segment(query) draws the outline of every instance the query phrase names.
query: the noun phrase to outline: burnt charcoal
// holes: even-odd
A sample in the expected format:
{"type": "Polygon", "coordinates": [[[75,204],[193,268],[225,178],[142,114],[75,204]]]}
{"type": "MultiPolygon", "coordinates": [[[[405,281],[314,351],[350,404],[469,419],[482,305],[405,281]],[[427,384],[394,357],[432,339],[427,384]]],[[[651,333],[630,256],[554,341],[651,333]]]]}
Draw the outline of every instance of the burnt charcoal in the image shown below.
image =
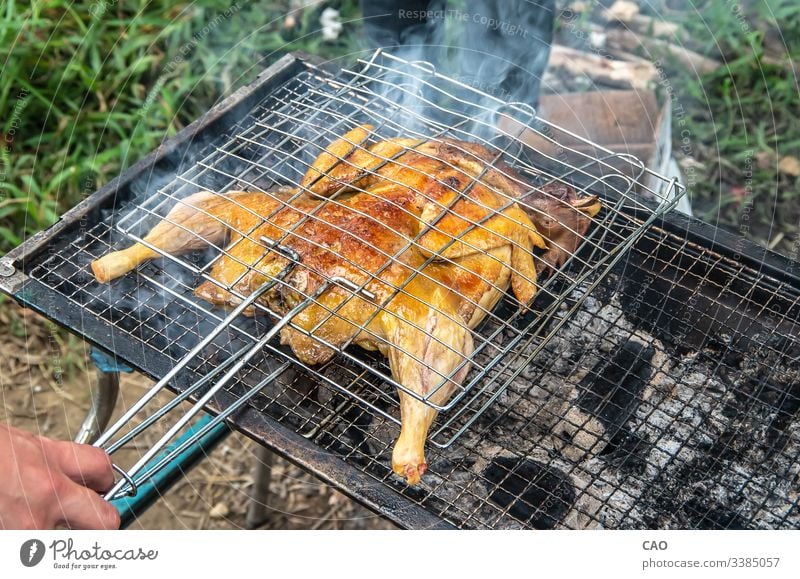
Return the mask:
{"type": "MultiPolygon", "coordinates": [[[[642,518],[648,528],[666,529],[683,528],[709,530],[748,528],[746,521],[734,512],[730,506],[723,504],[707,496],[708,489],[706,485],[698,485],[694,487],[687,481],[682,482],[677,478],[666,480],[648,490],[643,498],[645,502],[653,505],[656,514],[646,515],[642,518]]],[[[621,528],[628,528],[625,524],[621,528]]]]}
{"type": "Polygon", "coordinates": [[[736,403],[729,401],[725,401],[721,406],[720,411],[721,415],[729,419],[735,419],[741,415],[742,411],[736,403]]]}
{"type": "Polygon", "coordinates": [[[496,486],[488,496],[491,501],[504,508],[515,518],[538,529],[552,529],[562,520],[574,502],[576,497],[573,486],[568,476],[561,471],[537,461],[507,457],[499,457],[494,459],[483,473],[484,477],[496,486]]]}
{"type": "Polygon", "coordinates": [[[763,346],[746,352],[741,363],[742,369],[735,393],[742,406],[741,414],[757,414],[763,417],[765,427],[763,436],[757,439],[758,446],[769,456],[784,449],[789,439],[788,430],[800,410],[800,367],[793,358],[795,346],[786,336],[773,334],[763,338],[763,346]]]}
{"type": "Polygon", "coordinates": [[[749,433],[742,434],[734,421],[734,427],[728,429],[709,445],[699,445],[705,455],[702,459],[689,462],[682,468],[681,479],[693,481],[711,477],[718,471],[726,466],[728,462],[733,461],[743,452],[747,450],[752,443],[749,433]]]}
{"type": "MultiPolygon", "coordinates": [[[[415,486],[409,486],[397,476],[393,476],[386,481],[398,491],[415,501],[421,503],[424,501],[434,509],[443,514],[447,513],[448,509],[448,504],[433,495],[421,485],[415,486]]],[[[375,474],[384,474],[387,469],[384,467],[376,466],[369,469],[375,474]]]]}
{"type": "Polygon", "coordinates": [[[476,463],[475,459],[471,457],[461,457],[458,459],[452,459],[442,456],[444,457],[437,457],[430,465],[430,469],[436,473],[443,474],[465,469],[468,470],[472,468],[476,463]]]}
{"type": "Polygon", "coordinates": [[[347,457],[360,467],[366,470],[370,465],[376,461],[372,460],[373,453],[369,444],[361,437],[356,441],[345,435],[340,424],[335,427],[320,431],[313,439],[315,443],[329,451],[338,455],[347,457]]]}
{"type": "Polygon", "coordinates": [[[307,420],[288,410],[284,405],[274,401],[271,401],[263,407],[262,411],[270,416],[295,429],[299,429],[307,420]]]}
{"type": "MultiPolygon", "coordinates": [[[[347,456],[352,454],[352,447],[339,438],[328,432],[323,431],[315,438],[315,442],[326,449],[341,456],[347,456]]],[[[365,459],[360,456],[356,458],[361,465],[365,464],[365,459]]]]}
{"type": "MultiPolygon", "coordinates": [[[[660,308],[656,307],[665,299],[665,293],[659,290],[659,279],[655,278],[647,284],[644,278],[646,274],[641,267],[624,260],[614,267],[619,270],[620,290],[619,299],[629,316],[639,324],[651,331],[656,331],[660,308]]],[[[650,262],[646,259],[645,264],[650,262]]],[[[654,261],[653,266],[657,265],[654,261]]]]}
{"type": "Polygon", "coordinates": [[[641,400],[642,391],[649,380],[652,372],[651,361],[655,353],[653,348],[634,340],[629,340],[616,350],[610,359],[598,362],[580,383],[581,393],[578,399],[578,407],[585,412],[598,418],[606,428],[607,436],[612,439],[635,411],[641,400]]]}
{"type": "Polygon", "coordinates": [[[245,344],[244,340],[232,340],[223,344],[213,342],[205,349],[201,355],[202,362],[198,368],[204,373],[211,370],[233,355],[234,352],[238,352],[245,344]]]}
{"type": "MultiPolygon", "coordinates": [[[[540,312],[551,306],[558,297],[566,292],[570,284],[568,277],[560,275],[558,271],[555,275],[551,275],[547,277],[542,285],[548,291],[538,291],[533,302],[531,311],[527,312],[523,317],[527,318],[531,318],[536,312],[540,312]]],[[[547,267],[537,256],[534,256],[537,270],[547,267]]]]}
{"type": "MultiPolygon", "coordinates": [[[[252,404],[258,409],[269,413],[276,417],[291,420],[297,426],[302,426],[306,431],[309,427],[309,421],[312,415],[322,415],[325,411],[311,396],[311,389],[316,386],[304,378],[303,374],[291,368],[281,373],[276,379],[262,385],[257,403],[252,404]]],[[[251,361],[244,371],[239,373],[240,380],[227,389],[234,392],[234,388],[239,388],[239,395],[263,382],[276,368],[275,360],[262,353],[251,361]]]]}
{"type": "MultiPolygon", "coordinates": [[[[741,350],[729,348],[724,353],[721,359],[722,363],[728,366],[733,367],[738,367],[742,362],[744,358],[744,354],[741,350]]],[[[716,360],[711,360],[711,362],[716,362],[716,360]]]]}
{"type": "Polygon", "coordinates": [[[374,454],[371,447],[370,442],[363,433],[370,425],[372,416],[364,411],[360,411],[357,422],[364,424],[352,424],[347,427],[344,434],[352,440],[354,449],[360,454],[370,456],[374,454]]]}
{"type": "Polygon", "coordinates": [[[514,314],[516,313],[519,308],[518,302],[507,295],[505,295],[498,304],[493,311],[493,314],[500,319],[511,319],[514,314]]]}
{"type": "Polygon", "coordinates": [[[279,375],[272,385],[278,393],[283,396],[290,396],[304,400],[316,399],[319,386],[306,372],[298,370],[297,368],[291,366],[279,375]]]}
{"type": "Polygon", "coordinates": [[[771,456],[782,453],[787,447],[790,441],[790,436],[787,432],[785,427],[790,422],[782,420],[778,421],[777,419],[769,424],[766,438],[764,446],[767,456],[771,456]]]}
{"type": "Polygon", "coordinates": [[[716,506],[708,506],[708,501],[700,497],[693,497],[683,506],[682,510],[689,518],[692,529],[703,530],[743,530],[751,528],[747,521],[738,514],[731,508],[716,506]]]}
{"type": "Polygon", "coordinates": [[[765,378],[760,380],[750,380],[751,389],[756,400],[770,407],[777,408],[780,406],[780,400],[785,396],[787,385],[782,385],[776,384],[765,378]]]}
{"type": "MultiPolygon", "coordinates": [[[[540,313],[543,308],[538,306],[538,295],[542,294],[546,292],[539,292],[535,301],[531,309],[516,317],[510,324],[517,330],[522,330],[531,326],[531,325],[540,315],[540,313]]],[[[510,319],[508,318],[500,318],[503,319],[510,319]]]]}
{"type": "MultiPolygon", "coordinates": [[[[372,415],[368,412],[358,403],[352,403],[340,414],[341,420],[345,425],[343,429],[343,435],[347,437],[352,443],[354,448],[363,454],[370,455],[372,454],[368,441],[364,434],[372,423],[372,415]]],[[[332,407],[337,408],[343,403],[348,401],[340,394],[335,394],[332,399],[332,407]]]]}
{"type": "Polygon", "coordinates": [[[522,371],[521,376],[525,379],[531,381],[537,380],[538,375],[539,377],[544,370],[534,360],[529,363],[522,371]]]}
{"type": "Polygon", "coordinates": [[[768,455],[783,451],[789,440],[788,430],[800,410],[800,378],[798,380],[787,386],[782,393],[781,399],[776,402],[778,407],[773,419],[769,421],[767,429],[766,440],[765,442],[768,455]]]}
{"type": "Polygon", "coordinates": [[[731,390],[735,390],[737,388],[736,384],[734,380],[731,376],[731,374],[728,368],[724,366],[720,366],[717,370],[715,375],[731,390]]]}
{"type": "Polygon", "coordinates": [[[646,467],[648,454],[651,450],[652,445],[636,434],[631,432],[627,428],[622,428],[613,436],[606,446],[599,454],[610,464],[618,469],[635,473],[642,473],[646,467]]]}
{"type": "Polygon", "coordinates": [[[778,408],[776,415],[776,419],[780,419],[784,424],[788,424],[798,413],[800,409],[800,375],[797,379],[790,384],[785,388],[779,401],[778,408]]]}
{"type": "Polygon", "coordinates": [[[743,361],[744,357],[742,346],[735,340],[731,340],[727,342],[721,342],[709,337],[707,348],[699,351],[697,356],[697,360],[707,363],[711,368],[719,367],[719,372],[725,371],[725,367],[734,368],[738,368],[743,361]]]}

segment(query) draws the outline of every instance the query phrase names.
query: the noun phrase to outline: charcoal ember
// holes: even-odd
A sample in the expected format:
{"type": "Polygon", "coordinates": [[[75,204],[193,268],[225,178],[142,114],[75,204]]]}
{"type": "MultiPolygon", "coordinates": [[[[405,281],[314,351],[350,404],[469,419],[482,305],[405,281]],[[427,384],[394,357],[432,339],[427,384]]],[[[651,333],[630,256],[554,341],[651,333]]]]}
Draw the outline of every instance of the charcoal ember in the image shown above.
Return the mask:
{"type": "MultiPolygon", "coordinates": [[[[709,462],[708,454],[721,452],[713,444],[732,421],[724,415],[725,400],[735,404],[734,389],[717,375],[711,361],[697,352],[671,353],[658,339],[632,324],[613,291],[602,300],[590,297],[522,374],[528,384],[514,383],[498,406],[491,439],[507,453],[535,454],[542,463],[568,472],[577,490],[577,499],[560,524],[569,528],[648,526],[670,528],[699,526],[736,527],[744,518],[757,516],[756,506],[771,495],[757,492],[746,480],[759,468],[761,454],[733,455],[709,462]],[[542,407],[531,405],[531,393],[536,392],[531,382],[544,391],[560,393],[561,403],[555,410],[559,424],[550,433],[533,425],[544,424],[542,407]],[[630,361],[615,379],[602,369],[621,351],[630,361]],[[564,445],[559,428],[565,421],[575,425],[570,445],[564,445]],[[617,397],[611,385],[618,382],[632,382],[617,397]],[[697,496],[705,496],[702,510],[710,515],[703,521],[697,496]],[[736,518],[736,500],[748,502],[736,518]],[[748,489],[738,495],[733,489],[748,489]]],[[[772,484],[772,503],[781,504],[780,498],[789,494],[788,482],[772,484]]],[[[466,435],[463,444],[479,453],[487,447],[482,438],[466,435]]],[[[760,430],[750,421],[744,429],[739,421],[742,443],[760,430]]],[[[761,520],[777,520],[765,512],[761,520]]]]}
{"type": "Polygon", "coordinates": [[[560,442],[561,452],[571,460],[578,462],[591,455],[598,454],[605,446],[606,429],[603,422],[573,406],[568,409],[565,416],[556,426],[553,433],[556,440],[560,442]]]}
{"type": "Polygon", "coordinates": [[[617,433],[609,442],[600,454],[611,465],[619,469],[642,474],[645,470],[647,459],[647,455],[650,451],[650,444],[638,435],[629,431],[628,429],[620,429],[617,433]]]}
{"type": "Polygon", "coordinates": [[[614,513],[609,511],[601,498],[578,489],[579,494],[572,508],[565,516],[560,527],[567,529],[582,530],[607,528],[615,528],[619,525],[612,521],[614,513]]]}
{"type": "Polygon", "coordinates": [[[642,393],[651,375],[650,362],[654,354],[654,349],[634,340],[628,340],[615,351],[612,357],[597,363],[579,384],[580,393],[576,401],[576,408],[572,408],[567,418],[563,423],[562,430],[581,452],[597,454],[616,436],[632,415],[641,401],[642,393]]]}
{"type": "Polygon", "coordinates": [[[507,509],[510,515],[538,529],[552,529],[563,519],[575,500],[575,492],[568,476],[564,473],[543,463],[531,460],[511,457],[497,457],[482,474],[487,480],[495,485],[488,496],[490,500],[507,509]]]}
{"type": "MultiPolygon", "coordinates": [[[[518,374],[487,412],[449,449],[428,448],[429,469],[420,486],[410,489],[397,482],[397,489],[462,525],[513,529],[553,525],[560,528],[725,528],[800,525],[796,488],[800,470],[794,460],[800,451],[800,429],[794,414],[795,393],[790,382],[793,368],[790,356],[769,358],[762,351],[758,360],[743,356],[737,365],[720,370],[720,346],[712,344],[709,350],[677,351],[629,319],[616,291],[590,295],[547,345],[528,362],[537,343],[528,344],[507,372],[518,374]],[[526,499],[523,484],[499,486],[495,483],[499,459],[513,456],[534,462],[542,472],[566,474],[575,497],[570,503],[558,484],[549,485],[556,495],[548,497],[565,510],[543,515],[526,499]],[[782,438],[773,442],[772,454],[767,452],[771,422],[786,420],[782,438]],[[572,424],[571,433],[561,427],[572,424]]],[[[373,419],[368,438],[386,445],[373,451],[380,460],[387,460],[397,431],[395,424],[373,419]]],[[[477,366],[487,363],[493,350],[488,347],[476,357],[477,366]]],[[[368,463],[376,477],[388,475],[377,461],[368,463]]],[[[488,335],[499,326],[486,324],[481,335],[488,335]]]]}
{"type": "Polygon", "coordinates": [[[343,395],[337,394],[333,399],[336,416],[339,424],[335,430],[339,439],[348,440],[348,448],[357,450],[362,456],[372,456],[373,451],[369,441],[364,433],[369,430],[373,417],[362,405],[343,395]]]}
{"type": "Polygon", "coordinates": [[[753,398],[764,405],[769,416],[764,421],[765,432],[762,440],[765,453],[770,456],[784,449],[789,443],[788,428],[795,419],[800,409],[800,360],[797,345],[785,336],[771,334],[763,337],[764,347],[751,350],[742,358],[740,380],[737,385],[744,396],[753,398]]]}

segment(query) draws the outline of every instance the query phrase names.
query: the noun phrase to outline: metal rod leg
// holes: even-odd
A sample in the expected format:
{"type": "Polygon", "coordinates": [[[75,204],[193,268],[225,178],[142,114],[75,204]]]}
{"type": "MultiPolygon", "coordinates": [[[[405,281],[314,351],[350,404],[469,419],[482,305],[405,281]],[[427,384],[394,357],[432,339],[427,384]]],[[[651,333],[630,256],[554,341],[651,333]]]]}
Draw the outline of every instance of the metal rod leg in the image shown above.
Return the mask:
{"type": "Polygon", "coordinates": [[[269,494],[269,489],[272,473],[272,468],[274,464],[275,454],[265,447],[259,446],[256,456],[255,463],[252,474],[253,476],[253,490],[251,495],[246,518],[246,527],[249,529],[255,529],[261,527],[269,518],[271,510],[267,506],[266,502],[269,494]]]}
{"type": "Polygon", "coordinates": [[[96,380],[92,390],[91,407],[74,440],[79,443],[90,444],[95,441],[107,426],[111,418],[119,392],[120,372],[107,372],[96,368],[96,380]]]}

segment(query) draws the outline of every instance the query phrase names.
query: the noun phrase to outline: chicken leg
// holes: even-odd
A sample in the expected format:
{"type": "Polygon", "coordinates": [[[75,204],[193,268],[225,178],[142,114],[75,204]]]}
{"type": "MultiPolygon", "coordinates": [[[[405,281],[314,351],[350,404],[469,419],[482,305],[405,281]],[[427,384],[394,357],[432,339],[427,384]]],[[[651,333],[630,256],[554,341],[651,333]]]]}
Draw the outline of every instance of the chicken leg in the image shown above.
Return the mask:
{"type": "MultiPolygon", "coordinates": [[[[243,209],[253,204],[253,198],[264,195],[260,193],[232,191],[223,195],[207,192],[196,193],[178,202],[164,218],[142,239],[162,252],[172,255],[178,255],[213,245],[222,246],[227,238],[232,222],[248,212],[243,209]]],[[[104,255],[90,264],[97,281],[107,283],[134,269],[146,261],[160,257],[160,253],[141,243],[135,243],[131,247],[104,255]]],[[[250,220],[254,223],[260,217],[250,211],[250,220]]],[[[280,206],[276,199],[274,207],[280,206]]]]}
{"type": "MultiPolygon", "coordinates": [[[[470,367],[469,359],[473,351],[471,332],[455,313],[461,299],[450,290],[440,285],[420,282],[410,293],[426,292],[424,299],[405,298],[402,306],[382,313],[382,327],[386,340],[393,347],[383,349],[389,360],[392,374],[399,383],[436,405],[444,404],[465,379],[470,367]]],[[[430,427],[437,414],[437,410],[401,389],[399,393],[401,430],[393,450],[392,459],[392,470],[412,485],[417,484],[427,469],[424,447],[430,427]]]]}

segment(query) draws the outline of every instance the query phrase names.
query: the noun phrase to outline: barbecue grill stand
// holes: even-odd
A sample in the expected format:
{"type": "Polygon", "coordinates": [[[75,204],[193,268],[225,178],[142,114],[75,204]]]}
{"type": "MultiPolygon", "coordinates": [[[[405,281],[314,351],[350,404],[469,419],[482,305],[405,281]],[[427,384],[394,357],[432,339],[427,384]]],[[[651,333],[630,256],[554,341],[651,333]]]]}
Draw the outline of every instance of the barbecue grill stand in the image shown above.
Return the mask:
{"type": "Polygon", "coordinates": [[[93,349],[91,358],[95,363],[95,371],[96,381],[91,393],[91,403],[89,411],[74,439],[76,443],[89,444],[95,441],[106,428],[111,417],[118,397],[120,380],[120,371],[132,372],[132,369],[126,366],[121,367],[111,358],[98,350],[93,349]],[[106,359],[104,364],[98,364],[97,360],[101,357],[106,359]]]}
{"type": "MultiPolygon", "coordinates": [[[[555,350],[546,349],[526,367],[512,366],[508,391],[482,391],[454,426],[460,438],[452,445],[453,428],[445,432],[441,450],[430,448],[431,468],[421,487],[408,488],[394,480],[383,455],[389,445],[373,427],[387,422],[385,400],[367,404],[344,398],[327,383],[335,413],[318,404],[311,415],[269,391],[249,401],[229,423],[399,525],[412,528],[473,527],[489,528],[610,527],[797,526],[798,502],[787,488],[798,460],[790,428],[798,407],[798,395],[780,372],[798,363],[797,320],[800,316],[800,282],[796,263],[697,221],[670,213],[655,219],[644,205],[630,208],[623,232],[645,227],[627,255],[601,280],[595,271],[564,305],[574,303],[579,327],[566,319],[555,336],[555,350]],[[624,345],[635,358],[634,370],[616,369],[633,393],[622,396],[612,384],[599,382],[624,409],[609,413],[591,379],[573,385],[574,375],[604,375],[596,353],[624,345]],[[569,458],[533,428],[535,419],[568,421],[574,414],[572,449],[583,439],[586,458],[569,458]],[[731,440],[743,437],[757,449],[764,429],[771,458],[741,465],[731,440]],[[672,397],[641,383],[648,375],[672,383],[672,397]],[[704,458],[697,452],[711,440],[726,454],[704,458]],[[576,406],[552,384],[572,389],[580,403],[576,406]],[[542,387],[548,401],[563,402],[563,407],[537,405],[542,387]],[[613,441],[603,434],[602,417],[613,429],[613,441]],[[753,423],[743,422],[756,405],[760,410],[753,423]],[[558,352],[572,348],[574,359],[559,358],[558,352]],[[763,384],[755,394],[747,389],[756,378],[763,384]],[[694,350],[689,371],[685,372],[687,349],[694,350]],[[585,299],[589,286],[597,288],[590,301],[585,299]],[[684,414],[699,404],[703,414],[684,414]],[[573,349],[584,340],[588,350],[573,349]],[[695,489],[701,497],[685,496],[695,489]]],[[[260,102],[259,114],[339,85],[302,57],[288,55],[266,70],[256,83],[241,90],[64,216],[51,229],[36,235],[0,261],[0,287],[19,301],[107,349],[157,380],[170,372],[179,356],[170,346],[189,350],[178,339],[155,335],[144,316],[134,316],[86,290],[96,286],[80,269],[110,248],[109,236],[120,231],[113,214],[147,188],[153,171],[185,175],[209,143],[215,143],[260,102]],[[130,322],[136,322],[145,334],[132,334],[130,322]]],[[[195,341],[209,331],[208,321],[222,318],[202,304],[189,304],[180,285],[170,287],[170,318],[195,341]]],[[[139,299],[169,269],[167,262],[127,277],[139,299]]],[[[372,387],[359,381],[369,372],[355,360],[328,368],[349,387],[372,387]]],[[[241,388],[221,390],[207,407],[213,414],[241,401],[241,388]]],[[[210,358],[197,375],[176,376],[169,388],[182,393],[220,360],[210,358]]],[[[310,375],[301,367],[281,392],[295,395],[310,375]]],[[[252,376],[257,383],[281,368],[275,365],[252,376]]],[[[373,58],[362,74],[381,69],[373,58]]],[[[594,181],[599,188],[620,186],[606,181],[594,181]]],[[[620,365],[625,356],[604,358],[620,365]]],[[[163,316],[163,305],[152,311],[163,316]]]]}
{"type": "MultiPolygon", "coordinates": [[[[330,125],[352,120],[349,113],[339,110],[340,101],[366,114],[376,115],[375,125],[391,127],[396,122],[372,107],[365,107],[358,98],[363,91],[370,98],[387,101],[404,113],[409,112],[417,118],[409,126],[407,118],[396,129],[425,138],[437,139],[452,130],[493,148],[493,157],[453,200],[451,205],[464,196],[490,169],[504,174],[502,165],[494,166],[505,155],[533,175],[562,180],[567,176],[580,179],[595,177],[585,187],[604,187],[616,194],[617,198],[607,198],[602,218],[595,219],[589,233],[583,240],[583,248],[590,248],[588,255],[571,254],[566,263],[579,263],[579,269],[568,274],[565,269],[554,269],[546,282],[537,281],[538,292],[551,296],[548,306],[522,328],[512,325],[524,309],[503,321],[487,309],[486,314],[503,325],[477,341],[473,353],[443,379],[450,380],[467,363],[475,369],[464,385],[458,384],[449,401],[435,402],[433,397],[445,382],[422,395],[389,377],[389,372],[378,370],[349,354],[345,346],[329,345],[323,337],[322,321],[310,331],[312,339],[335,349],[342,356],[363,365],[364,369],[420,401],[439,410],[442,424],[430,436],[431,442],[444,448],[450,446],[505,390],[510,381],[520,374],[522,367],[510,372],[510,379],[503,376],[512,362],[520,357],[519,344],[532,344],[541,331],[543,337],[527,355],[530,360],[569,319],[603,277],[643,232],[645,227],[674,204],[681,193],[675,179],[660,178],[657,188],[649,191],[659,201],[654,210],[640,203],[633,193],[634,184],[645,187],[638,178],[646,173],[644,166],[635,158],[606,151],[597,159],[573,149],[568,150],[583,162],[576,164],[548,156],[548,141],[556,142],[547,131],[548,122],[535,117],[535,112],[525,103],[505,103],[439,74],[428,64],[407,62],[389,54],[383,60],[377,51],[359,72],[344,72],[352,76],[348,83],[329,78],[334,91],[325,97],[328,101],[320,108],[318,103],[303,97],[294,104],[269,111],[267,116],[256,121],[254,127],[260,134],[249,134],[247,127],[223,148],[226,154],[241,160],[243,144],[256,143],[270,152],[279,153],[279,147],[262,140],[265,133],[259,127],[290,142],[299,141],[300,149],[288,152],[288,159],[300,162],[303,148],[319,147],[317,140],[302,136],[302,131],[310,129],[337,132],[330,125]],[[394,98],[383,95],[382,83],[403,90],[417,79],[411,73],[419,75],[425,91],[408,93],[414,102],[426,103],[428,113],[413,110],[417,105],[395,104],[394,98]],[[546,141],[539,148],[529,145],[527,150],[543,156],[541,167],[535,168],[527,163],[523,135],[526,131],[546,141]],[[630,203],[649,213],[640,223],[630,222],[621,211],[623,203],[630,203]],[[612,158],[628,164],[634,169],[633,179],[616,171],[609,163],[612,158]],[[562,305],[568,310],[545,332],[544,325],[562,305]],[[436,102],[439,98],[456,100],[461,104],[452,109],[436,102]],[[497,351],[488,362],[478,363],[481,352],[497,351]],[[505,144],[497,144],[494,137],[483,135],[488,130],[495,131],[505,144]],[[550,174],[542,167],[546,165],[564,166],[550,174]],[[485,394],[489,397],[472,408],[474,401],[485,394]],[[552,291],[561,276],[564,286],[552,291]],[[472,107],[477,110],[462,113],[461,107],[472,107]],[[455,96],[447,90],[468,92],[455,96]],[[331,123],[324,119],[325,113],[332,115],[331,123]],[[284,122],[297,123],[296,127],[284,126],[284,122]],[[596,163],[599,175],[590,172],[596,163]],[[524,123],[516,119],[516,115],[523,115],[524,123]],[[595,278],[590,282],[585,282],[591,274],[595,278]],[[415,123],[428,123],[428,128],[415,123]],[[444,413],[453,409],[449,417],[444,413]]],[[[352,296],[374,301],[375,297],[366,288],[367,281],[354,282],[340,277],[327,278],[309,294],[302,293],[301,301],[286,313],[277,314],[264,307],[260,298],[273,289],[288,285],[289,275],[304,267],[300,255],[284,243],[304,221],[318,219],[313,216],[324,205],[339,205],[335,193],[326,197],[326,202],[308,211],[301,220],[285,230],[277,240],[264,237],[253,239],[254,229],[236,232],[286,260],[284,269],[250,295],[239,295],[235,280],[222,286],[223,290],[238,297],[238,306],[176,363],[165,376],[96,441],[96,446],[105,446],[111,454],[168,413],[180,401],[191,395],[199,396],[198,402],[186,413],[129,469],[120,472],[124,477],[106,496],[111,499],[135,493],[144,476],[152,477],[169,465],[169,457],[165,457],[149,469],[144,467],[224,388],[236,378],[266,347],[279,354],[269,343],[285,326],[308,332],[293,324],[294,317],[311,305],[322,306],[320,298],[334,285],[347,289],[352,296]],[[222,363],[200,377],[176,399],[112,443],[112,438],[146,407],[155,396],[186,369],[197,363],[218,337],[234,328],[241,313],[252,308],[260,309],[277,321],[251,345],[225,355],[222,363]]],[[[198,268],[186,260],[153,245],[139,232],[144,221],[161,213],[160,208],[168,201],[182,201],[170,193],[164,197],[149,198],[120,220],[117,227],[127,236],[179,265],[216,283],[207,273],[210,264],[198,268]]],[[[227,418],[274,381],[287,366],[285,362],[207,424],[209,429],[227,418]]],[[[394,401],[395,412],[387,413],[354,389],[328,381],[347,395],[398,422],[400,405],[394,401]]],[[[473,221],[470,228],[486,228],[483,224],[518,201],[517,197],[509,197],[502,208],[494,208],[478,221],[473,221]]],[[[393,290],[395,295],[406,292],[405,287],[416,276],[427,276],[423,264],[404,282],[393,290]]],[[[383,267],[368,274],[375,276],[400,258],[405,249],[387,256],[383,267]]],[[[361,323],[360,332],[370,334],[369,322],[380,311],[377,307],[370,318],[361,323]]],[[[438,221],[449,209],[443,206],[440,217],[429,221],[429,227],[436,230],[438,221]]],[[[346,300],[327,313],[332,318],[346,304],[346,300]]],[[[232,187],[232,183],[224,186],[208,185],[212,190],[223,191],[232,187]]],[[[193,442],[186,439],[174,452],[180,452],[193,442]]],[[[436,253],[440,255],[457,240],[452,239],[436,253]]],[[[174,293],[167,285],[158,284],[163,292],[174,293]]],[[[215,161],[203,160],[197,164],[202,168],[215,161]]],[[[505,176],[530,186],[511,173],[505,176]]],[[[294,185],[310,193],[305,186],[295,180],[294,185]]],[[[201,186],[188,176],[191,188],[201,186]]],[[[393,298],[382,297],[381,308],[393,298]]],[[[205,435],[205,428],[196,433],[198,437],[205,435]]],[[[248,187],[262,188],[255,183],[248,183],[248,187]]],[[[225,255],[229,255],[227,249],[217,248],[225,255]]],[[[255,166],[269,166],[265,160],[255,166]]],[[[468,149],[462,149],[464,155],[472,154],[468,149]]],[[[260,215],[260,219],[269,219],[271,215],[260,215]]],[[[292,363],[299,364],[299,360],[291,356],[292,363]]],[[[306,437],[320,430],[317,426],[306,437]]],[[[411,239],[407,248],[418,242],[411,239]]],[[[458,147],[451,140],[447,146],[458,147]]],[[[488,252],[485,259],[495,259],[488,252]]],[[[381,164],[392,162],[386,157],[381,164]]],[[[462,237],[460,243],[467,244],[466,238],[462,237]]],[[[369,171],[376,172],[380,164],[369,171]]],[[[267,168],[278,174],[277,168],[267,168]]],[[[336,412],[345,409],[340,404],[336,412]]],[[[400,104],[407,97],[400,96],[400,104]]],[[[205,244],[214,245],[209,239],[205,244]]]]}
{"type": "Polygon", "coordinates": [[[260,527],[268,520],[271,511],[267,505],[267,498],[269,495],[269,485],[275,458],[275,453],[262,445],[257,448],[254,464],[252,477],[253,481],[253,488],[248,507],[245,524],[248,529],[256,529],[260,527]]]}

